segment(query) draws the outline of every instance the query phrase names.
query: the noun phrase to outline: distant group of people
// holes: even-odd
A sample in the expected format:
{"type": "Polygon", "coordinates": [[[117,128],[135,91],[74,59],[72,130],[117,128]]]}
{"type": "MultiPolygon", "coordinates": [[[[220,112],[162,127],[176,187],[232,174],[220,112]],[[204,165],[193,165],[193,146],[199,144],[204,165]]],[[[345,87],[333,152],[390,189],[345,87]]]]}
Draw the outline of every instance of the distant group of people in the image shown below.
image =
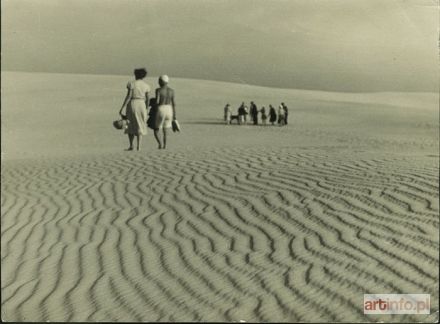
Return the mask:
{"type": "Polygon", "coordinates": [[[172,123],[176,123],[176,108],[174,90],[168,86],[169,78],[167,75],[163,75],[158,79],[159,87],[155,91],[156,98],[150,98],[150,87],[144,80],[147,75],[147,70],[144,68],[134,70],[135,80],[128,82],[126,95],[119,113],[122,118],[128,121],[125,133],[128,134],[129,144],[129,151],[134,150],[133,143],[135,136],[137,140],[136,150],[140,150],[141,136],[147,134],[147,122],[149,110],[152,121],[148,123],[148,127],[151,127],[154,131],[154,135],[160,149],[165,149],[167,142],[167,129],[172,128],[172,123]],[[126,113],[122,114],[124,106],[126,113]],[[147,108],[151,105],[151,109],[147,108]],[[150,113],[154,112],[154,116],[150,113]],[[162,130],[162,136],[160,130],[162,130]]]}
{"type": "Polygon", "coordinates": [[[232,112],[231,107],[229,103],[224,107],[224,120],[226,124],[231,124],[233,120],[237,120],[238,125],[248,125],[248,120],[255,125],[259,125],[259,113],[261,116],[261,125],[267,125],[267,121],[269,118],[269,122],[272,126],[276,123],[281,126],[288,125],[288,109],[284,102],[281,103],[278,108],[278,113],[272,105],[269,105],[268,112],[263,105],[260,110],[255,103],[251,100],[249,107],[243,102],[238,108],[237,114],[233,116],[232,112]]]}

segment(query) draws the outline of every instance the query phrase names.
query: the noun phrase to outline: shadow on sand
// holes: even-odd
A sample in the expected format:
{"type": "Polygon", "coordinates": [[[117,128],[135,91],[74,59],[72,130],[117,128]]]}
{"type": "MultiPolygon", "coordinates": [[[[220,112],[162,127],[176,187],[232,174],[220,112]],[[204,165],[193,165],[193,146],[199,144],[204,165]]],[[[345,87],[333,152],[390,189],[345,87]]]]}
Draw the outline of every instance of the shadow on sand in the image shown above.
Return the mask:
{"type": "MultiPolygon", "coordinates": [[[[192,120],[194,121],[189,121],[185,122],[185,124],[196,125],[226,125],[226,123],[222,120],[192,120]]],[[[237,125],[237,123],[233,123],[230,125],[237,125]]]]}

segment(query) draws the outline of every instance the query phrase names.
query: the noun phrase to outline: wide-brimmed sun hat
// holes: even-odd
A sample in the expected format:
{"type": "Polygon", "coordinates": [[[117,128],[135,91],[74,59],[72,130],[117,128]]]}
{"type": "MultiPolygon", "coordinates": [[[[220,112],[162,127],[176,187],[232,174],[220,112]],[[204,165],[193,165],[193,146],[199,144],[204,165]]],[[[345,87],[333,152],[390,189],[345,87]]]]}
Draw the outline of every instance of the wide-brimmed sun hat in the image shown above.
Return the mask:
{"type": "Polygon", "coordinates": [[[161,75],[159,79],[165,83],[169,83],[169,77],[166,75],[161,75]]]}

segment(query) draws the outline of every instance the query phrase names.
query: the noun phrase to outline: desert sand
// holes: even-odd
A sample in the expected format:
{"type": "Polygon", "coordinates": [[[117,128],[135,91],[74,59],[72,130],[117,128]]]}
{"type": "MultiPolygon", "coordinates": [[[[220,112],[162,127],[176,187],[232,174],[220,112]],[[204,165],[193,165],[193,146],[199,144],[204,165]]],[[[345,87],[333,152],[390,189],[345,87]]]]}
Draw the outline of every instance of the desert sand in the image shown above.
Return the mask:
{"type": "MultiPolygon", "coordinates": [[[[339,93],[271,88],[211,81],[171,78],[170,86],[176,90],[177,114],[183,132],[170,135],[168,150],[157,150],[152,132],[144,136],[141,152],[126,152],[127,136],[112,127],[130,77],[118,76],[2,72],[1,146],[1,316],[4,321],[305,321],[360,322],[391,321],[434,321],[438,319],[439,257],[439,95],[434,93],[339,93]],[[363,315],[362,304],[365,293],[431,293],[431,315],[363,315]],[[285,102],[289,108],[289,125],[285,127],[223,125],[223,106],[229,101],[235,111],[241,102],[255,101],[259,107],[285,102]]],[[[154,88],[157,84],[154,77],[146,81],[154,88]]]]}

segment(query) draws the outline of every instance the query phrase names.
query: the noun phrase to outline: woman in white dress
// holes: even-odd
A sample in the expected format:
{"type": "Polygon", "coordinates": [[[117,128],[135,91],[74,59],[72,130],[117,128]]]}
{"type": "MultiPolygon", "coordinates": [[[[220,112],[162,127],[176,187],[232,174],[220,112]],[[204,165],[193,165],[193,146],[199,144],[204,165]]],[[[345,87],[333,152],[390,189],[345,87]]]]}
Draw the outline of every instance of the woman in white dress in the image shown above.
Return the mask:
{"type": "Polygon", "coordinates": [[[126,105],[126,116],[128,120],[128,126],[124,133],[128,133],[129,143],[129,151],[133,150],[133,142],[135,135],[137,140],[137,150],[140,151],[141,135],[147,135],[147,109],[149,101],[149,97],[150,87],[144,80],[147,74],[146,68],[134,69],[135,80],[127,83],[127,93],[119,113],[122,117],[122,110],[126,105]]]}

